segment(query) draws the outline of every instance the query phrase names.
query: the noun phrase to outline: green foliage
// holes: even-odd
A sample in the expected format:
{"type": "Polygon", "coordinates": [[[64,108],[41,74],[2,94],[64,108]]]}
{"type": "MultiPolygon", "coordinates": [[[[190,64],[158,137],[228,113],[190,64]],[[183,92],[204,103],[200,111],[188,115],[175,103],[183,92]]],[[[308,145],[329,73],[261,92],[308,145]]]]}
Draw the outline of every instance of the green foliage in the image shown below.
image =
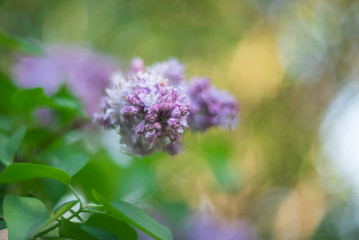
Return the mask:
{"type": "Polygon", "coordinates": [[[0,110],[2,114],[5,114],[11,111],[13,111],[12,109],[12,105],[8,103],[11,101],[12,96],[16,90],[16,89],[11,82],[10,78],[4,74],[0,72],[0,96],[2,97],[2,101],[0,101],[0,110]]]}
{"type": "Polygon", "coordinates": [[[69,155],[66,158],[61,161],[59,168],[63,170],[69,174],[70,176],[74,176],[77,173],[89,162],[90,158],[88,155],[80,153],[77,153],[69,155]]]}
{"type": "Polygon", "coordinates": [[[38,107],[50,107],[56,110],[61,111],[68,111],[76,113],[79,113],[81,110],[76,100],[68,96],[61,96],[56,95],[52,97],[47,96],[43,88],[34,88],[30,89],[23,89],[19,90],[12,96],[13,106],[17,112],[26,112],[30,113],[33,110],[38,107]]]}
{"type": "Polygon", "coordinates": [[[0,46],[7,48],[11,50],[20,51],[18,52],[29,54],[40,54],[43,52],[41,48],[32,42],[18,37],[7,35],[1,28],[0,30],[0,46]]]}
{"type": "Polygon", "coordinates": [[[55,209],[53,214],[50,219],[50,222],[54,221],[60,217],[68,211],[75,205],[79,202],[77,200],[73,200],[65,203],[59,206],[59,207],[55,209]]]}
{"type": "Polygon", "coordinates": [[[142,210],[128,203],[123,201],[119,201],[112,203],[106,199],[100,194],[93,190],[93,195],[98,202],[104,205],[105,209],[112,215],[124,221],[129,223],[134,226],[146,233],[155,239],[162,240],[169,240],[173,239],[171,231],[166,227],[162,225],[155,221],[155,220],[142,210]]]}
{"type": "Polygon", "coordinates": [[[20,197],[12,195],[6,195],[4,202],[4,216],[6,220],[7,225],[9,234],[9,239],[14,240],[20,240],[29,239],[37,233],[41,228],[45,226],[48,221],[50,216],[42,202],[38,199],[26,197],[20,197]]]}
{"type": "Polygon", "coordinates": [[[87,220],[86,225],[94,227],[101,228],[116,235],[119,239],[134,240],[138,239],[137,238],[137,234],[135,230],[130,226],[124,222],[116,218],[109,215],[101,214],[94,214],[87,220]]]}
{"type": "Polygon", "coordinates": [[[56,168],[44,165],[27,163],[15,163],[10,165],[4,169],[0,176],[0,183],[8,183],[21,181],[30,179],[43,178],[53,179],[61,182],[66,185],[69,185],[70,183],[71,176],[64,171],[56,168]]]}
{"type": "Polygon", "coordinates": [[[9,139],[6,144],[0,146],[0,159],[5,166],[9,165],[13,160],[15,156],[15,155],[19,148],[22,142],[26,132],[26,127],[22,126],[17,129],[9,139]]]}
{"type": "Polygon", "coordinates": [[[81,240],[85,239],[92,240],[97,240],[94,236],[84,230],[76,224],[70,221],[63,218],[62,217],[61,222],[59,228],[60,236],[76,240],[81,240]]]}
{"type": "Polygon", "coordinates": [[[123,188],[118,195],[122,196],[141,186],[144,180],[138,179],[137,184],[127,188],[127,182],[135,179],[138,174],[143,175],[148,185],[152,184],[149,180],[154,177],[146,170],[150,160],[145,160],[140,164],[133,165],[130,172],[117,178],[116,174],[125,170],[114,164],[107,154],[102,151],[93,153],[87,149],[86,144],[83,140],[70,140],[79,133],[71,132],[72,126],[76,120],[86,119],[86,116],[75,98],[70,95],[64,86],[59,92],[52,96],[48,96],[42,88],[20,89],[13,84],[11,79],[4,74],[0,74],[0,93],[6,101],[0,101],[0,159],[5,168],[0,171],[0,184],[17,183],[3,186],[3,189],[16,189],[17,194],[22,194],[40,196],[40,199],[10,195],[6,195],[3,205],[5,221],[8,228],[10,239],[28,239],[42,237],[61,239],[120,239],[133,240],[137,239],[137,234],[132,225],[159,240],[173,240],[170,230],[157,222],[142,210],[124,201],[118,201],[112,204],[108,199],[95,192],[93,197],[105,206],[94,206],[84,203],[72,185],[74,181],[86,193],[91,193],[91,188],[102,189],[105,193],[107,189],[115,189],[116,183],[123,188]],[[44,107],[51,109],[56,115],[51,127],[45,128],[34,118],[34,111],[44,107]],[[69,201],[54,209],[51,201],[60,197],[66,193],[66,189],[74,194],[77,200],[69,201]],[[85,212],[91,216],[84,221],[79,215],[85,212]],[[96,176],[93,182],[89,181],[88,174],[92,172],[96,176]],[[56,189],[44,193],[45,186],[56,189]],[[35,178],[39,184],[35,186],[30,185],[35,178]],[[81,223],[72,222],[74,218],[82,219],[81,223]],[[65,185],[65,190],[60,189],[59,183],[65,185]],[[46,206],[51,209],[52,215],[48,213],[46,206]],[[71,217],[64,218],[64,214],[71,214],[71,217]],[[74,210],[75,205],[81,207],[74,210]],[[84,174],[78,174],[84,169],[84,174]],[[48,179],[57,181],[47,181],[48,179]]]}

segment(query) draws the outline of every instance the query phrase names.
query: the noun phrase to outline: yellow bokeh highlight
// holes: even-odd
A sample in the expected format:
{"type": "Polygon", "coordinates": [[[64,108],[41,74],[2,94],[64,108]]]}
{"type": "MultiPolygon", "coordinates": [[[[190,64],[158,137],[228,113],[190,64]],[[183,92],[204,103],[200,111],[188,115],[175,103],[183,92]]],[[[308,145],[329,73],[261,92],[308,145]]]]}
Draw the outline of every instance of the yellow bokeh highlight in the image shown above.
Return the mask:
{"type": "Polygon", "coordinates": [[[270,97],[275,96],[282,80],[284,72],[278,56],[275,36],[270,33],[263,33],[263,31],[258,31],[259,34],[248,33],[240,42],[237,47],[230,67],[230,78],[236,91],[240,95],[241,101],[252,102],[256,102],[266,97],[270,97]]]}

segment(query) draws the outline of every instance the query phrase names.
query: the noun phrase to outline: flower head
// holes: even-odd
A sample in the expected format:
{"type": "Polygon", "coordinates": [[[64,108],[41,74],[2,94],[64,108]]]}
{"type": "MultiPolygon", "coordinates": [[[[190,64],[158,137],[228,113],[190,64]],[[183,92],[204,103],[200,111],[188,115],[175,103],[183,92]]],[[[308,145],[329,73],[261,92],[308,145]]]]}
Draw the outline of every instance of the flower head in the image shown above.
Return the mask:
{"type": "Polygon", "coordinates": [[[180,87],[176,87],[169,85],[168,80],[153,72],[144,72],[140,71],[128,80],[120,74],[114,77],[114,86],[107,90],[107,95],[104,100],[102,105],[103,113],[97,115],[95,120],[102,123],[107,128],[116,128],[121,136],[121,142],[127,146],[127,152],[134,154],[141,155],[149,154],[156,150],[167,150],[171,153],[175,153],[178,148],[176,145],[181,138],[184,130],[188,128],[187,119],[190,110],[189,106],[189,102],[184,90],[180,87]]]}
{"type": "Polygon", "coordinates": [[[130,73],[130,75],[134,75],[139,72],[145,71],[144,64],[144,63],[143,59],[139,57],[136,57],[131,60],[130,73]]]}
{"type": "Polygon", "coordinates": [[[168,79],[170,83],[176,85],[180,83],[180,82],[184,80],[184,74],[185,66],[176,59],[175,58],[171,58],[166,61],[153,64],[153,65],[146,68],[144,66],[143,61],[141,58],[137,57],[131,60],[130,75],[136,74],[137,72],[146,71],[152,72],[162,76],[163,78],[168,79]]]}
{"type": "Polygon", "coordinates": [[[199,130],[203,131],[213,126],[219,126],[223,128],[233,128],[237,125],[238,119],[238,107],[236,99],[228,93],[224,91],[221,91],[210,85],[210,82],[208,78],[194,78],[190,83],[188,89],[188,94],[190,99],[191,109],[191,113],[189,119],[189,123],[190,127],[194,130],[199,130]]]}

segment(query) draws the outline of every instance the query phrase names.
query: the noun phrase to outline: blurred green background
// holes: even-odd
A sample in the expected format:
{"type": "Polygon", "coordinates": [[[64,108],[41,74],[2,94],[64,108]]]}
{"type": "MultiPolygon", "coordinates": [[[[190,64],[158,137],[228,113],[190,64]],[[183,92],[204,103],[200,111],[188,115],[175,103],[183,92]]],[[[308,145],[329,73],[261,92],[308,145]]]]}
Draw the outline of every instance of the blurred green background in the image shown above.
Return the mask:
{"type": "MultiPolygon", "coordinates": [[[[0,26],[8,33],[34,40],[40,44],[69,43],[90,46],[102,53],[120,59],[123,65],[128,65],[131,58],[137,56],[144,58],[146,66],[173,56],[186,63],[186,76],[208,76],[218,88],[226,89],[237,98],[240,104],[240,126],[232,132],[214,128],[205,133],[186,133],[184,152],[174,157],[163,154],[132,160],[118,152],[114,154],[105,149],[99,151],[92,157],[90,162],[76,177],[80,185],[99,189],[109,197],[116,199],[125,197],[144,207],[150,203],[159,204],[164,210],[166,206],[184,206],[189,210],[195,210],[208,204],[221,216],[231,219],[244,219],[252,224],[261,239],[354,239],[359,223],[352,221],[349,229],[345,234],[332,218],[344,220],[335,213],[337,206],[345,206],[352,197],[352,189],[348,187],[339,191],[332,191],[323,185],[322,173],[331,174],[331,169],[323,167],[318,170],[318,160],[324,161],[318,132],[323,117],[332,100],[343,85],[357,81],[356,74],[358,59],[359,23],[359,6],[355,0],[223,0],[219,1],[205,0],[198,1],[184,0],[137,0],[127,1],[105,0],[68,0],[64,1],[18,0],[0,0],[0,26]]],[[[95,133],[86,131],[68,136],[58,139],[58,146],[52,145],[60,152],[74,141],[88,141],[95,133]]],[[[0,49],[0,71],[11,75],[11,67],[16,61],[16,55],[5,49],[0,49]]]]}

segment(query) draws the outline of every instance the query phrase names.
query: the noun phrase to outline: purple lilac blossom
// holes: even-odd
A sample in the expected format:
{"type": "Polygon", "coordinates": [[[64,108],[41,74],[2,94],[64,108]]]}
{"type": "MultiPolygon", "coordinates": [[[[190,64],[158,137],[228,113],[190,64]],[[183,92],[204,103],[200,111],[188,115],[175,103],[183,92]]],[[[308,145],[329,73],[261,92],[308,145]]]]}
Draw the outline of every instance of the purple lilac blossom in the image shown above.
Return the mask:
{"type": "Polygon", "coordinates": [[[171,84],[176,85],[180,83],[184,80],[185,76],[184,75],[185,66],[176,59],[175,58],[171,58],[163,62],[156,63],[146,68],[145,69],[142,58],[136,57],[131,61],[130,74],[134,74],[140,71],[145,71],[154,72],[160,75],[169,80],[171,84]]]}
{"type": "Polygon", "coordinates": [[[144,72],[140,71],[136,75],[130,76],[128,80],[121,74],[114,75],[113,80],[114,86],[107,90],[107,95],[104,99],[101,105],[103,112],[95,116],[95,121],[103,124],[107,128],[112,128],[117,130],[121,136],[121,143],[126,144],[126,152],[140,156],[150,154],[157,150],[166,150],[173,154],[177,153],[179,141],[182,137],[184,130],[188,128],[187,119],[189,112],[189,101],[185,92],[181,87],[176,87],[169,85],[168,80],[153,72],[144,72]]]}
{"type": "Polygon", "coordinates": [[[189,117],[189,124],[192,130],[199,131],[204,131],[213,126],[219,126],[223,128],[233,128],[237,125],[238,121],[238,107],[236,99],[231,95],[225,91],[221,91],[210,85],[210,82],[208,78],[193,78],[189,84],[188,89],[188,94],[190,99],[191,113],[189,117]]]}
{"type": "Polygon", "coordinates": [[[139,57],[136,57],[131,60],[130,72],[130,76],[132,76],[138,73],[138,72],[142,72],[145,71],[144,63],[143,59],[139,57]]]}
{"type": "Polygon", "coordinates": [[[66,84],[69,90],[81,101],[89,115],[99,111],[98,104],[102,98],[106,87],[110,84],[110,77],[117,67],[117,62],[110,58],[102,56],[87,48],[64,45],[54,45],[45,48],[45,55],[41,56],[21,57],[13,70],[14,77],[20,87],[29,88],[38,87],[42,87],[48,95],[52,95],[56,93],[64,83],[66,84]]]}
{"type": "Polygon", "coordinates": [[[248,223],[244,221],[234,220],[226,220],[221,218],[217,216],[206,213],[197,213],[189,219],[187,226],[186,231],[188,235],[187,240],[243,240],[252,240],[256,239],[255,235],[253,230],[248,223]]]}

